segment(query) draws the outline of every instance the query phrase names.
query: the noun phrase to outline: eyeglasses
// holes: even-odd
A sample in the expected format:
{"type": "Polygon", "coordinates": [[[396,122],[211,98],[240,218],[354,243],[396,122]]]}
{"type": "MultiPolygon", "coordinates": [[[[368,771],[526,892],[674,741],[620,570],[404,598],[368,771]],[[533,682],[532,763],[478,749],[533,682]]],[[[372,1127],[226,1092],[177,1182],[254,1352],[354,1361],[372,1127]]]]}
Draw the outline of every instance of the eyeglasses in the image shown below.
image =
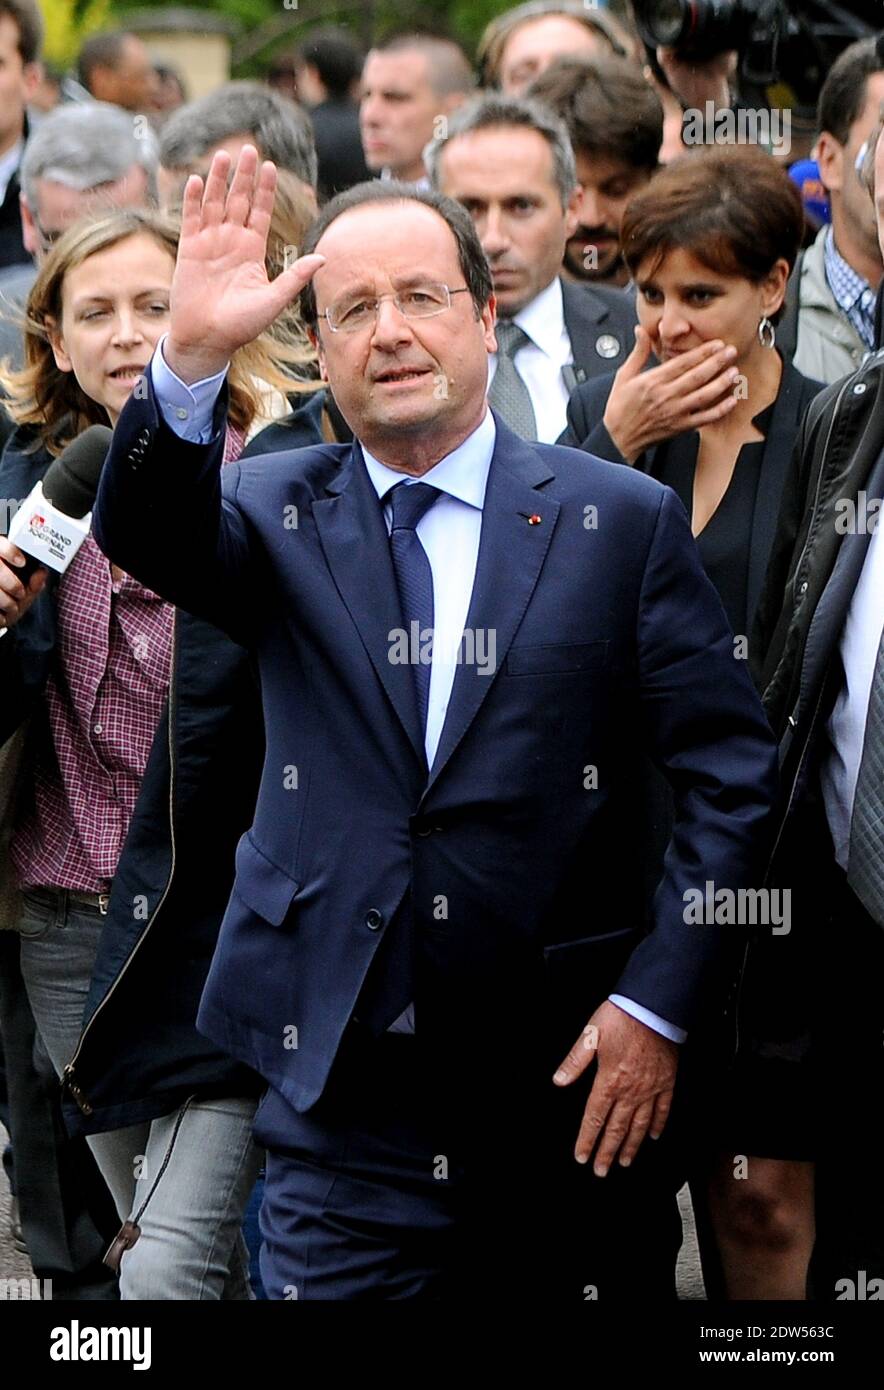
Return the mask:
{"type": "Polygon", "coordinates": [[[348,333],[358,331],[374,323],[377,317],[380,303],[388,299],[392,300],[401,314],[408,319],[424,319],[440,314],[449,308],[452,295],[469,291],[468,287],[450,289],[446,284],[426,283],[376,297],[364,296],[345,298],[326,308],[323,314],[331,331],[348,333]]]}

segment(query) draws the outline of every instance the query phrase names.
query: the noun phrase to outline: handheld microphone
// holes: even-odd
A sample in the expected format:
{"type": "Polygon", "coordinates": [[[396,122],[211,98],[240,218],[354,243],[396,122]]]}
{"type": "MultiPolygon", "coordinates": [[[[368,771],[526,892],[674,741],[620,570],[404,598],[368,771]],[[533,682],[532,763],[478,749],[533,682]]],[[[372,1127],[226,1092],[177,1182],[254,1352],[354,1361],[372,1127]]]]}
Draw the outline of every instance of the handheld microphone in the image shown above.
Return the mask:
{"type": "Polygon", "coordinates": [[[7,538],[26,555],[26,565],[15,569],[25,587],[38,567],[45,567],[63,575],[76,555],[90,529],[91,515],[101,473],[112,439],[111,428],[94,424],[72,441],[49,467],[43,479],[32,490],[12,519],[7,538]]]}

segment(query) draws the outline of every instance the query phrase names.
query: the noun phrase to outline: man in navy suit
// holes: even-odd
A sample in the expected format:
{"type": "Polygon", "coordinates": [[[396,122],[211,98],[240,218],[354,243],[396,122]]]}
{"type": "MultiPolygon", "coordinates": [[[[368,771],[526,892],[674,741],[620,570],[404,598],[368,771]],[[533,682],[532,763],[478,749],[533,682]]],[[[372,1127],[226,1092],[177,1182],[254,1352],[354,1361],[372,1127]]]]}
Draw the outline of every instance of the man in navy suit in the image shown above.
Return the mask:
{"type": "Polygon", "coordinates": [[[775,752],[764,718],[675,496],[647,477],[568,449],[523,443],[486,408],[487,356],[495,349],[494,302],[487,263],[467,212],[439,194],[386,183],[358,186],[327,204],[308,239],[309,252],[270,284],[262,267],[276,172],[247,147],[227,191],[228,155],[217,153],[207,179],[187,182],[170,330],[120,419],[99,492],[94,532],[109,557],[170,600],[216,623],[255,652],[263,693],[268,753],[253,826],[238,845],[236,881],[198,1019],[201,1030],[268,1079],[255,1133],[268,1150],[261,1270],[272,1298],[509,1297],[514,1281],[534,1298],[629,1296],[651,1267],[640,1169],[668,1119],[681,1043],[720,1004],[730,928],[693,925],[685,906],[708,881],[732,889],[754,882],[775,788],[775,752]],[[325,376],[358,442],[279,453],[221,469],[226,363],[299,291],[325,376]],[[676,803],[676,831],[651,912],[646,912],[634,772],[649,750],[670,776],[676,803]]]}

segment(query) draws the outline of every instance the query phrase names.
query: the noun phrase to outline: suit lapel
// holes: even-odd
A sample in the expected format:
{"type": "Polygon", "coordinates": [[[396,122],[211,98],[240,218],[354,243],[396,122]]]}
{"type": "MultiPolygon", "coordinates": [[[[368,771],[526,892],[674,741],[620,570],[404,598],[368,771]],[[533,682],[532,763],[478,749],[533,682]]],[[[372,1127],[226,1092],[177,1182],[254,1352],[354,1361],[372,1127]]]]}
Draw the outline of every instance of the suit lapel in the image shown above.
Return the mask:
{"type": "Polygon", "coordinates": [[[771,425],[765,442],[751,527],[748,567],[747,592],[748,628],[751,632],[755,612],[760,598],[776,533],[786,476],[791,464],[794,442],[797,437],[803,398],[802,383],[796,372],[788,364],[784,364],[784,376],[771,419],[771,425]]]}
{"type": "Polygon", "coordinates": [[[555,476],[538,453],[509,430],[495,414],[497,435],[484,502],[478,562],[466,624],[468,633],[494,634],[494,669],[485,674],[475,661],[458,665],[443,729],[425,793],[432,787],[475,718],[502,665],[536,586],[550,543],[560,507],[556,501],[535,489],[555,476]],[[534,525],[528,519],[536,515],[541,519],[534,525]]]}
{"type": "Polygon", "coordinates": [[[426,767],[423,735],[420,726],[413,674],[410,664],[391,662],[392,631],[402,628],[402,618],[386,527],[379,499],[366,470],[358,445],[354,443],[350,457],[327,487],[328,497],[313,501],[312,511],[328,567],[381,683],[422,765],[426,767]]]}
{"type": "Polygon", "coordinates": [[[577,384],[588,377],[616,371],[631,349],[632,343],[624,341],[622,325],[612,316],[609,303],[590,286],[574,285],[562,279],[563,318],[572,349],[577,384]],[[614,339],[619,345],[619,350],[611,357],[600,355],[597,345],[605,338],[614,339]]]}
{"type": "MultiPolygon", "coordinates": [[[[844,628],[849,608],[867,556],[872,533],[868,526],[844,535],[830,578],[820,596],[807,635],[801,681],[801,697],[811,687],[812,675],[831,661],[844,628]]],[[[864,486],[867,499],[884,497],[884,449],[880,455],[864,486]]]]}

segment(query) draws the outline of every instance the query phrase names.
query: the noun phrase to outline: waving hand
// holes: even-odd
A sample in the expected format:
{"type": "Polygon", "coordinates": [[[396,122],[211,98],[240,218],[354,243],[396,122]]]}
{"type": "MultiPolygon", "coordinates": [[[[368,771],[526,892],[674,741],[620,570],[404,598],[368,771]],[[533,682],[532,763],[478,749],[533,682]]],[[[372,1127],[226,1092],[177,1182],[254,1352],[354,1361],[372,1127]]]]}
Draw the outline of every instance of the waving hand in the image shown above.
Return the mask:
{"type": "Polygon", "coordinates": [[[276,168],[268,161],[258,167],[258,152],[249,145],[242,148],[229,190],[226,183],[231,160],[227,151],[216,152],[204,183],[198,175],[190,176],[184,189],[180,243],[171,293],[171,324],[164,351],[169,366],[186,382],[193,382],[222,370],[235,350],[256,338],[292,301],[325,259],[317,254],[302,257],[272,281],[268,279],[264,262],[276,186],[276,168]]]}

